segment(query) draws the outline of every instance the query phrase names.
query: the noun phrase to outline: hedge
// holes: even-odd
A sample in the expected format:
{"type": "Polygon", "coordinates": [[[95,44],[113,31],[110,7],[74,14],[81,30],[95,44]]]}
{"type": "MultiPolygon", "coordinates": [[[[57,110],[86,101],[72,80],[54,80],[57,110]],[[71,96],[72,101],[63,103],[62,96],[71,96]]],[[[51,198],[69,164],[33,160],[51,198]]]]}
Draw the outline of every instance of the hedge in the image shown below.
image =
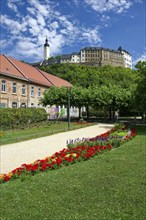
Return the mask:
{"type": "Polygon", "coordinates": [[[43,121],[47,119],[47,114],[45,110],[46,109],[40,108],[17,108],[19,109],[13,108],[1,108],[0,111],[0,129],[3,130],[7,130],[17,128],[25,128],[33,124],[35,124],[39,122],[43,121]]]}

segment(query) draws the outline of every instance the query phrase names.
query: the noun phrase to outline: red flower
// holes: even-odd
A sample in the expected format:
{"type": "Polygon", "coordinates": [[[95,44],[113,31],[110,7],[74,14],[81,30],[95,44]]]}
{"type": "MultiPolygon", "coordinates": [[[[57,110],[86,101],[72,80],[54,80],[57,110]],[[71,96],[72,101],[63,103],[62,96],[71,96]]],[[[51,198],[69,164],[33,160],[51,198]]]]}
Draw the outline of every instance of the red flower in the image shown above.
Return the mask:
{"type": "Polygon", "coordinates": [[[5,182],[10,180],[10,178],[7,174],[4,178],[4,180],[5,182]]]}
{"type": "Polygon", "coordinates": [[[58,165],[59,167],[62,162],[61,158],[57,158],[56,161],[58,165]]]}

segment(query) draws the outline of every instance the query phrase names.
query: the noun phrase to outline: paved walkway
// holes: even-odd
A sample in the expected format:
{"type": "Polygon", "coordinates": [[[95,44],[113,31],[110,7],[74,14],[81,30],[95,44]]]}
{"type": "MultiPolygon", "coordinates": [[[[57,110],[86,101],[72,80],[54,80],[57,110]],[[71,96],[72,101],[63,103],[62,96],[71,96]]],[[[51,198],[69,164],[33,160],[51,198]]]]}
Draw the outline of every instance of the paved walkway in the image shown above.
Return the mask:
{"type": "Polygon", "coordinates": [[[36,160],[38,159],[42,159],[48,156],[50,156],[66,147],[66,141],[70,139],[83,138],[83,137],[88,138],[101,134],[109,130],[114,126],[110,124],[105,124],[101,123],[103,124],[99,124],[80,129],[56,134],[49,136],[26,141],[22,142],[5,145],[0,146],[0,173],[7,173],[16,168],[20,166],[24,163],[31,163],[36,160]]]}

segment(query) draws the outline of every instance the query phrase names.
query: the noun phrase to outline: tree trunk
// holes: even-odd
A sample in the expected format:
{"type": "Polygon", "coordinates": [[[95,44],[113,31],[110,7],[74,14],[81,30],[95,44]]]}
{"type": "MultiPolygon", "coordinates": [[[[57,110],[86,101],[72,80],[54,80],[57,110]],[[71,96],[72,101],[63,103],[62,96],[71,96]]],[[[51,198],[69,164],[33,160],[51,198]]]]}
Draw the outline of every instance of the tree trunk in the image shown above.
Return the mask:
{"type": "Polygon", "coordinates": [[[110,121],[112,118],[112,109],[110,105],[109,110],[110,121]]]}
{"type": "Polygon", "coordinates": [[[89,106],[86,106],[87,115],[87,119],[89,119],[89,106]]]}
{"type": "Polygon", "coordinates": [[[79,120],[81,117],[81,107],[79,107],[79,120]]]}
{"type": "Polygon", "coordinates": [[[104,107],[104,120],[106,120],[106,107],[104,107]]]}

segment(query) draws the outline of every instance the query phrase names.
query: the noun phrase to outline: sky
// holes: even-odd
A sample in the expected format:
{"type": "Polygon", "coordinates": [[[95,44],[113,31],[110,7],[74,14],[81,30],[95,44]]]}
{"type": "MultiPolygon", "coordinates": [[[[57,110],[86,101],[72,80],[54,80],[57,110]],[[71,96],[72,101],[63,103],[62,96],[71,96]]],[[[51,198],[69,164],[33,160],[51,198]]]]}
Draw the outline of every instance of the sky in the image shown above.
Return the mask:
{"type": "Polygon", "coordinates": [[[43,60],[43,49],[46,37],[48,38],[51,56],[55,56],[63,54],[69,54],[73,52],[80,52],[80,49],[86,47],[102,47],[117,50],[119,46],[120,46],[129,52],[132,56],[133,60],[133,64],[135,64],[140,60],[146,60],[146,0],[0,0],[1,19],[0,20],[0,53],[11,56],[14,58],[28,62],[35,62],[43,60]]]}

